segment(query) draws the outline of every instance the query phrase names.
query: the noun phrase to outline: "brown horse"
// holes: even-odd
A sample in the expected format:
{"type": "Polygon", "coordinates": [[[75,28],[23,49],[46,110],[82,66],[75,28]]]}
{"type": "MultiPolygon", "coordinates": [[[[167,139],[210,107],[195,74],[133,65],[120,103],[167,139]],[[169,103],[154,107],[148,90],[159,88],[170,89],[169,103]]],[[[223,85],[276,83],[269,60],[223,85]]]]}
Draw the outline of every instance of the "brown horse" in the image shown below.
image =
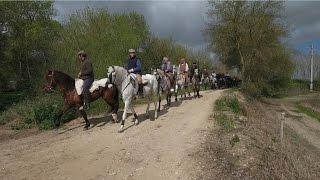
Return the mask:
{"type": "MultiPolygon", "coordinates": [[[[60,120],[64,113],[66,113],[70,108],[75,107],[80,108],[83,104],[83,99],[82,95],[78,95],[75,88],[75,79],[74,79],[66,74],[58,71],[52,71],[48,70],[45,77],[47,84],[43,89],[48,93],[53,92],[53,87],[57,86],[63,95],[64,101],[64,106],[63,110],[60,114],[58,119],[55,123],[56,127],[60,127],[60,120]]],[[[117,91],[116,87],[110,88],[106,84],[106,87],[100,87],[91,94],[90,102],[94,101],[101,97],[108,104],[112,107],[112,116],[114,121],[117,121],[117,113],[119,106],[118,89],[117,91]]],[[[86,113],[83,109],[79,109],[80,113],[84,119],[86,124],[84,128],[86,131],[90,126],[86,113]]]]}

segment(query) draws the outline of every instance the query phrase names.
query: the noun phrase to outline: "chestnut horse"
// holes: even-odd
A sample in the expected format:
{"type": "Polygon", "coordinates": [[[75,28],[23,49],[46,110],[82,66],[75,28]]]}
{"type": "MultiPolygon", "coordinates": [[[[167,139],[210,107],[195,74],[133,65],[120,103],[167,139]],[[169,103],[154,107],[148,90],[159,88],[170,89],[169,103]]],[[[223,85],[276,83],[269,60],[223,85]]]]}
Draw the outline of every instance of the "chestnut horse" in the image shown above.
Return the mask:
{"type": "MultiPolygon", "coordinates": [[[[63,111],[59,114],[59,118],[55,122],[56,127],[59,127],[61,118],[70,108],[75,107],[80,108],[83,104],[83,99],[82,95],[78,95],[76,91],[75,84],[75,79],[62,72],[56,71],[52,71],[48,70],[45,77],[47,84],[43,89],[48,93],[53,92],[53,88],[57,86],[63,95],[64,101],[64,106],[63,111]]],[[[112,107],[112,116],[114,121],[117,122],[117,112],[119,107],[119,103],[118,90],[114,87],[109,89],[107,84],[105,87],[100,87],[91,94],[90,102],[97,100],[101,97],[108,104],[112,107]]],[[[86,124],[84,128],[86,131],[90,126],[90,124],[86,113],[84,109],[79,109],[80,113],[84,119],[86,124]]]]}

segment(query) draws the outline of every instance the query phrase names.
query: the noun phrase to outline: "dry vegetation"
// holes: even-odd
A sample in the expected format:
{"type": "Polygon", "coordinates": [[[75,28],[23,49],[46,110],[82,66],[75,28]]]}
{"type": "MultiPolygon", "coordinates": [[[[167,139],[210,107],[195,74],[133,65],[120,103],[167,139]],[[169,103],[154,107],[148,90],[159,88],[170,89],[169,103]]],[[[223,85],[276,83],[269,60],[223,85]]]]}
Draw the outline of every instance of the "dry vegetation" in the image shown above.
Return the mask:
{"type": "MultiPolygon", "coordinates": [[[[225,101],[229,101],[237,97],[239,104],[240,113],[233,113],[233,108],[227,108],[223,109],[219,108],[219,100],[216,104],[215,113],[211,119],[219,126],[219,130],[212,131],[205,142],[203,143],[200,151],[194,156],[202,161],[206,162],[202,168],[202,172],[198,178],[201,179],[320,179],[320,150],[309,141],[306,140],[287,125],[285,125],[283,146],[281,146],[279,137],[280,123],[279,116],[281,111],[280,107],[281,102],[287,99],[277,100],[254,101],[248,102],[238,93],[221,98],[225,101]],[[235,126],[222,126],[221,121],[231,122],[235,126]],[[229,118],[221,120],[222,114],[224,118],[229,118]]],[[[296,119],[294,115],[288,115],[287,119],[296,119]]]]}

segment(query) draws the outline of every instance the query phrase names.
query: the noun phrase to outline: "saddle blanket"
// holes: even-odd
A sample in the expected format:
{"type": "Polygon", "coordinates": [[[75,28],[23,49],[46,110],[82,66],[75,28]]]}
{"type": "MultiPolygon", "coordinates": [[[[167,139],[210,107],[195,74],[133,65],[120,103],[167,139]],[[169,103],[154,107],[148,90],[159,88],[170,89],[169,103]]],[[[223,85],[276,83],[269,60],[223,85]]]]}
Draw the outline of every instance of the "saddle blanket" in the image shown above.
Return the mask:
{"type": "MultiPolygon", "coordinates": [[[[98,89],[100,88],[98,87],[106,87],[108,79],[109,78],[105,78],[103,79],[97,80],[93,82],[89,90],[91,93],[98,89]]],[[[81,95],[83,91],[83,87],[84,81],[81,79],[75,79],[75,87],[78,95],[81,95]]]]}
{"type": "MultiPolygon", "coordinates": [[[[149,80],[147,76],[146,75],[142,75],[142,84],[146,85],[147,84],[149,83],[149,80]]],[[[136,74],[132,73],[130,73],[130,75],[131,79],[130,77],[131,81],[129,81],[133,84],[135,84],[136,78],[137,77],[136,74]]]]}

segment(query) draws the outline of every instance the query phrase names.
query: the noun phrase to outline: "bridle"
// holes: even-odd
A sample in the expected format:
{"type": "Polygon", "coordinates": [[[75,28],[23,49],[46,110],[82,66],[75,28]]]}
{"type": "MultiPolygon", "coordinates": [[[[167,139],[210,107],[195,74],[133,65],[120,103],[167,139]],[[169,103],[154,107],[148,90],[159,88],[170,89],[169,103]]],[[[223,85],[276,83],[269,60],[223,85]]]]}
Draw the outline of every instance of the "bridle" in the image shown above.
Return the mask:
{"type": "Polygon", "coordinates": [[[46,75],[50,77],[51,77],[49,85],[46,86],[46,88],[50,89],[52,92],[53,90],[52,84],[56,82],[55,81],[53,77],[54,75],[54,71],[51,72],[53,73],[46,75]]]}

